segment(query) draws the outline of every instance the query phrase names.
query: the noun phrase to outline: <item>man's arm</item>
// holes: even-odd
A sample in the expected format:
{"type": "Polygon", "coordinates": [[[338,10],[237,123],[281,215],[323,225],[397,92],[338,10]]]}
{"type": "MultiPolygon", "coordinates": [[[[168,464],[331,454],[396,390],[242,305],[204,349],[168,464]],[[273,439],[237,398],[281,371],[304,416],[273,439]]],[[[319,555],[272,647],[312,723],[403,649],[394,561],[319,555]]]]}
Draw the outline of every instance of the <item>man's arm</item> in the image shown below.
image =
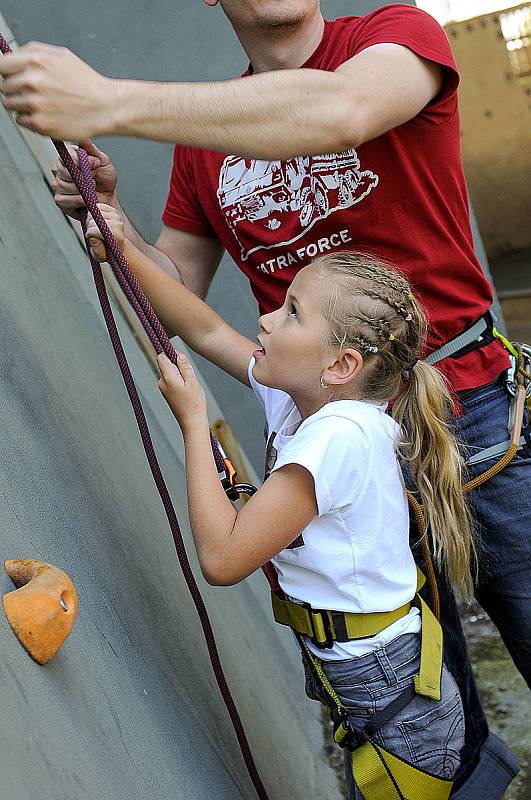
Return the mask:
{"type": "MultiPolygon", "coordinates": [[[[189,233],[164,225],[161,232],[154,246],[149,245],[137,234],[141,247],[133,239],[129,240],[146,255],[156,261],[170,276],[178,279],[188,289],[200,298],[205,299],[212,280],[219,265],[224,251],[222,243],[218,239],[189,233]]],[[[126,224],[126,237],[130,239],[128,231],[131,226],[126,224]]]]}
{"type": "Polygon", "coordinates": [[[224,250],[222,243],[218,239],[189,233],[164,225],[154,246],[145,241],[128,218],[116,196],[111,204],[121,213],[125,224],[125,237],[142,253],[164,269],[167,274],[182,284],[201,299],[205,299],[216,271],[219,266],[224,250]]]}
{"type": "Polygon", "coordinates": [[[160,83],[111,79],[99,74],[67,49],[31,42],[16,53],[0,58],[1,91],[5,108],[15,112],[19,123],[41,133],[77,141],[88,136],[107,134],[128,135],[195,146],[262,159],[275,159],[326,152],[340,152],[359,145],[411,119],[439,92],[442,83],[441,68],[401,45],[379,44],[367,48],[333,72],[308,69],[286,70],[253,75],[243,79],[209,83],[160,83]]]}

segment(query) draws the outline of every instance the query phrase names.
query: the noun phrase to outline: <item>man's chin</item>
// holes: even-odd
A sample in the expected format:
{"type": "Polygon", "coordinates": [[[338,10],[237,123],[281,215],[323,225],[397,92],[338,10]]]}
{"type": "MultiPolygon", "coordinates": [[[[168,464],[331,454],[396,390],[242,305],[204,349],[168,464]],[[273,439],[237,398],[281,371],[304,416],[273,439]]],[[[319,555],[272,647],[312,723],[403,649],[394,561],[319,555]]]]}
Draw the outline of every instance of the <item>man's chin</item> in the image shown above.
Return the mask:
{"type": "Polygon", "coordinates": [[[277,2],[268,2],[265,9],[262,5],[260,12],[256,19],[256,25],[262,28],[277,29],[285,28],[287,30],[302,25],[307,18],[310,11],[305,3],[298,2],[295,0],[277,0],[277,2]]]}
{"type": "Polygon", "coordinates": [[[283,30],[292,30],[302,25],[305,19],[305,15],[302,14],[298,15],[275,15],[259,21],[258,23],[262,29],[265,28],[276,31],[283,30]]]}

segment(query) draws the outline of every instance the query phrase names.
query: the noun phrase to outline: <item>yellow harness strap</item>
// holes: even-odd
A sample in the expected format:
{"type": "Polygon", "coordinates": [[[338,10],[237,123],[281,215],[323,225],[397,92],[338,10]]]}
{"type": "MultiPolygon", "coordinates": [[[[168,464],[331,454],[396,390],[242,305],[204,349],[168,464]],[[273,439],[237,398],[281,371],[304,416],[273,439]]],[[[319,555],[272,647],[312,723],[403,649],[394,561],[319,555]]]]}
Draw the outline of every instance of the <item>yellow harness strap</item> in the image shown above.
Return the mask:
{"type": "Polygon", "coordinates": [[[414,677],[414,685],[416,693],[431,699],[439,701],[441,697],[441,681],[443,654],[442,627],[427,604],[417,592],[412,603],[421,611],[421,645],[419,674],[414,677]]]}
{"type": "MultiPolygon", "coordinates": [[[[297,633],[311,638],[316,645],[330,645],[334,641],[343,641],[374,636],[396,621],[409,613],[412,603],[420,609],[422,615],[421,599],[416,596],[414,600],[394,610],[387,612],[355,613],[347,612],[338,612],[312,608],[309,604],[292,601],[280,593],[272,592],[271,596],[273,615],[277,623],[288,626],[297,633]],[[334,619],[340,618],[343,631],[337,631],[334,619]]],[[[421,589],[427,579],[417,565],[417,592],[421,589]]]]}
{"type": "MultiPolygon", "coordinates": [[[[273,613],[276,622],[288,626],[298,633],[310,637],[318,645],[325,644],[330,640],[336,641],[340,638],[334,623],[334,615],[339,613],[326,610],[316,610],[307,605],[303,605],[280,596],[273,592],[271,596],[273,613]]],[[[412,606],[408,603],[390,612],[356,613],[345,612],[340,614],[346,634],[341,640],[363,638],[373,636],[380,632],[394,622],[407,614],[412,606]]]]}
{"type": "Polygon", "coordinates": [[[354,780],[362,793],[365,800],[398,800],[401,796],[410,800],[448,800],[453,783],[453,781],[439,778],[407,763],[381,747],[377,743],[367,742],[352,752],[352,769],[354,780]]]}
{"type": "MultiPolygon", "coordinates": [[[[414,677],[415,693],[439,701],[441,697],[441,680],[443,651],[441,626],[431,610],[418,593],[427,579],[417,566],[417,591],[412,601],[391,612],[357,613],[342,613],[349,640],[374,636],[393,622],[408,614],[412,604],[419,609],[421,616],[421,649],[419,674],[414,677]]],[[[291,628],[297,633],[310,637],[316,644],[325,643],[330,639],[337,640],[333,622],[333,612],[313,609],[307,604],[303,605],[280,596],[272,591],[273,614],[276,621],[291,628]],[[326,631],[323,614],[330,629],[326,631]]]]}

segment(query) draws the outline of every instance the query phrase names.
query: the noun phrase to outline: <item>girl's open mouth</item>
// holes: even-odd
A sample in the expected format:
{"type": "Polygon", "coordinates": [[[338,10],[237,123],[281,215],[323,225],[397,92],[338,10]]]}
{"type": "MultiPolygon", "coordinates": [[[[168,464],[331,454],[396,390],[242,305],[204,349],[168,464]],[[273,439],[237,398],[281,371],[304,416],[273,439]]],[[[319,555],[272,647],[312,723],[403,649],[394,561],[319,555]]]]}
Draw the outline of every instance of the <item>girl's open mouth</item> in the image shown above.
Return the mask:
{"type": "Polygon", "coordinates": [[[254,351],[253,353],[253,357],[257,360],[261,358],[265,357],[266,354],[264,348],[260,347],[260,348],[254,351]]]}

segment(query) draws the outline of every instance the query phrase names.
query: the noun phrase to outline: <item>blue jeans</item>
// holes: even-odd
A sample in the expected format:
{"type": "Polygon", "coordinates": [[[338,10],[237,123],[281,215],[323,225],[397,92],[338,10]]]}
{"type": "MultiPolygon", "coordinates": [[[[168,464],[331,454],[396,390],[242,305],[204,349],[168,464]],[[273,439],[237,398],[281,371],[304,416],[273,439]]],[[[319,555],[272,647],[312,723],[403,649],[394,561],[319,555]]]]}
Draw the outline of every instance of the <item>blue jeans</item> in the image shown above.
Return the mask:
{"type": "MultiPolygon", "coordinates": [[[[479,569],[476,597],[496,625],[517,667],[531,686],[531,447],[528,443],[505,469],[469,495],[476,523],[479,569]]],[[[475,772],[469,780],[463,780],[461,790],[455,795],[464,800],[495,800],[500,797],[519,767],[513,754],[489,731],[476,689],[456,602],[452,592],[439,579],[446,662],[460,689],[465,712],[466,738],[462,759],[465,779],[475,772]]],[[[483,387],[460,394],[463,415],[452,422],[455,431],[465,445],[469,455],[508,439],[509,397],[502,378],[483,387]]],[[[471,467],[469,477],[474,477],[489,468],[498,459],[492,459],[471,467]]]]}
{"type": "MultiPolygon", "coordinates": [[[[374,738],[382,747],[417,767],[445,779],[453,779],[460,765],[460,752],[464,743],[464,716],[459,690],[450,673],[443,667],[440,702],[417,695],[398,713],[376,733],[374,738]]],[[[323,661],[322,665],[328,679],[348,712],[352,729],[360,730],[378,713],[384,709],[410,685],[420,666],[420,636],[416,634],[404,634],[385,646],[367,655],[342,661],[323,661]]],[[[305,664],[307,696],[333,706],[321,682],[311,669],[305,664]]],[[[350,753],[346,751],[345,758],[350,800],[362,797],[351,776],[350,753]]]]}
{"type": "MultiPolygon", "coordinates": [[[[518,669],[531,688],[531,437],[503,471],[469,495],[478,529],[479,575],[476,594],[477,599],[495,624],[518,669]]],[[[464,415],[453,422],[456,432],[466,445],[468,454],[472,455],[479,450],[508,438],[507,422],[509,409],[509,398],[503,381],[499,380],[477,390],[463,393],[461,399],[464,415]]],[[[471,478],[489,468],[498,459],[492,459],[475,466],[470,472],[471,478]]]]}

